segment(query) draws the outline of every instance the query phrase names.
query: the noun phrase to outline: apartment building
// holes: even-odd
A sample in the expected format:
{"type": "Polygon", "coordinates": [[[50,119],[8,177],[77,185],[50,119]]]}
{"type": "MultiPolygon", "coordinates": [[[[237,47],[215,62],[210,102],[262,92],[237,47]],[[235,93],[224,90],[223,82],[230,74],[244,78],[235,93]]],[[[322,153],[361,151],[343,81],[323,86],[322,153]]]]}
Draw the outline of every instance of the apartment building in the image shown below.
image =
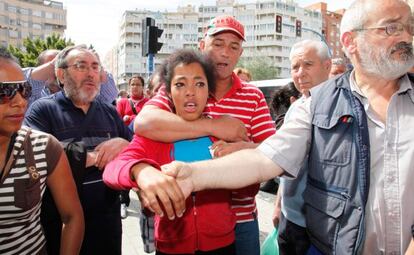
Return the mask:
{"type": "Polygon", "coordinates": [[[163,59],[177,49],[186,48],[196,48],[198,41],[198,15],[195,11],[195,7],[190,5],[183,7],[179,7],[176,12],[155,12],[144,10],[126,11],[123,15],[120,23],[119,32],[119,39],[117,47],[116,58],[112,57],[112,62],[117,62],[111,66],[116,66],[115,70],[110,70],[116,78],[119,89],[126,89],[126,82],[132,75],[137,74],[147,78],[147,58],[142,56],[142,20],[148,17],[155,19],[155,25],[164,30],[162,35],[159,41],[164,43],[163,47],[157,54],[154,62],[156,67],[161,63],[163,59]]]}
{"type": "Polygon", "coordinates": [[[146,58],[141,56],[142,46],[142,19],[149,17],[154,18],[158,27],[164,30],[160,41],[165,43],[155,59],[155,65],[159,64],[163,59],[177,49],[186,48],[197,48],[198,41],[202,38],[205,27],[209,20],[218,15],[225,14],[233,15],[244,24],[245,28],[246,41],[243,45],[244,49],[242,60],[248,61],[257,58],[265,58],[277,68],[279,73],[275,73],[275,78],[285,78],[290,76],[290,68],[289,53],[292,45],[299,40],[309,39],[324,40],[322,24],[322,13],[318,10],[302,8],[294,0],[260,0],[250,3],[239,4],[233,0],[217,0],[215,5],[201,5],[197,7],[190,5],[178,8],[176,12],[153,12],[145,10],[125,11],[120,24],[120,37],[117,47],[116,57],[110,58],[117,63],[115,70],[111,70],[116,78],[121,90],[125,88],[127,79],[136,73],[146,77],[146,58]],[[282,16],[282,29],[280,33],[276,32],[276,16],[282,16]],[[298,20],[301,24],[301,34],[297,37],[296,26],[298,20]]]}
{"type": "Polygon", "coordinates": [[[344,58],[345,56],[342,50],[342,47],[340,41],[340,25],[345,9],[341,9],[333,12],[327,10],[327,4],[323,2],[319,2],[306,7],[308,9],[319,11],[322,15],[322,33],[325,38],[327,43],[331,50],[332,56],[335,58],[344,58]]]}
{"type": "Polygon", "coordinates": [[[23,44],[23,39],[28,37],[33,39],[37,37],[44,38],[53,33],[56,33],[62,35],[66,27],[66,11],[63,6],[63,2],[36,0],[0,0],[0,45],[6,46],[11,45],[21,48],[23,44]]]}

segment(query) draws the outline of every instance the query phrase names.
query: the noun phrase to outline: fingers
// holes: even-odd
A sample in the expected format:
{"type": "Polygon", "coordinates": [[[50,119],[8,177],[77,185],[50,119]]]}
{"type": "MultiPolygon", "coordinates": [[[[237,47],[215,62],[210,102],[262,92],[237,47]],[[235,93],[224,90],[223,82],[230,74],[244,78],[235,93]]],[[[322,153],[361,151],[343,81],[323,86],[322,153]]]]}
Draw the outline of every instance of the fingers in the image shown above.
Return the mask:
{"type": "MultiPolygon", "coordinates": [[[[184,196],[181,191],[177,186],[177,184],[172,184],[169,189],[163,190],[157,194],[158,198],[163,206],[167,215],[167,217],[171,220],[175,219],[175,215],[176,213],[178,218],[182,216],[185,209],[185,201],[184,196]]],[[[175,183],[175,179],[173,182],[175,183]]]]}
{"type": "Polygon", "coordinates": [[[275,216],[276,217],[272,217],[274,218],[272,219],[274,227],[278,227],[279,223],[279,217],[275,216]]]}
{"type": "Polygon", "coordinates": [[[106,150],[102,150],[102,149],[98,151],[96,158],[95,166],[99,168],[100,169],[104,169],[105,166],[108,161],[107,159],[108,153],[107,155],[106,150]]]}
{"type": "Polygon", "coordinates": [[[173,177],[165,175],[152,167],[148,167],[141,170],[138,183],[138,186],[142,188],[140,193],[143,198],[144,205],[152,209],[152,211],[161,216],[165,213],[169,219],[173,219],[176,217],[174,216],[181,217],[185,210],[185,198],[183,193],[178,185],[176,181],[173,177]]]}
{"type": "Polygon", "coordinates": [[[172,177],[176,178],[179,172],[179,167],[177,167],[177,161],[176,163],[175,161],[168,164],[162,165],[161,167],[161,171],[165,174],[172,177]]]}

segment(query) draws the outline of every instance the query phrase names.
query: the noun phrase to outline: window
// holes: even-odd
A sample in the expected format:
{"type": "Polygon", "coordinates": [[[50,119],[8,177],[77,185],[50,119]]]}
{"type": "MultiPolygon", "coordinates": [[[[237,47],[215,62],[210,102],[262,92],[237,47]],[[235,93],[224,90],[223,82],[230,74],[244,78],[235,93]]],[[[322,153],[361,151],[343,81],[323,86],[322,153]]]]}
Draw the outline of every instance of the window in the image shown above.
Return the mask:
{"type": "Polygon", "coordinates": [[[32,15],[34,16],[41,17],[42,16],[42,12],[38,10],[32,10],[32,15]]]}
{"type": "Polygon", "coordinates": [[[42,28],[41,24],[35,23],[33,23],[32,26],[33,29],[36,29],[41,30],[42,28]]]}
{"type": "Polygon", "coordinates": [[[21,8],[20,7],[19,12],[24,15],[28,15],[29,13],[28,9],[21,8]]]}
{"type": "Polygon", "coordinates": [[[53,13],[45,12],[45,17],[48,19],[53,19],[53,15],[54,17],[53,13]]]}
{"type": "Polygon", "coordinates": [[[8,7],[8,11],[13,13],[17,13],[17,8],[15,6],[9,5],[8,7]]]}

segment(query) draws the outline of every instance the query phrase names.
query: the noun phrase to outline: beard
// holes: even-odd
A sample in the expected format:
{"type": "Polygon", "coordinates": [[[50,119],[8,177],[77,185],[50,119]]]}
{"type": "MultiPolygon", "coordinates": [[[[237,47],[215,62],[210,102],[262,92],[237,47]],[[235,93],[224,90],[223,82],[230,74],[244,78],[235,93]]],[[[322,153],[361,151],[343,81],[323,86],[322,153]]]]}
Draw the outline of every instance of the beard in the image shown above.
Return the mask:
{"type": "Polygon", "coordinates": [[[99,92],[99,88],[97,85],[94,91],[84,91],[82,88],[82,83],[90,80],[86,79],[82,80],[78,86],[75,81],[69,75],[67,84],[64,84],[64,90],[67,97],[69,98],[74,102],[78,104],[86,104],[90,103],[95,99],[99,92]]]}
{"type": "Polygon", "coordinates": [[[413,47],[411,43],[401,42],[397,43],[396,45],[389,49],[387,49],[381,46],[377,47],[371,47],[366,43],[364,43],[364,38],[361,38],[361,43],[357,46],[359,46],[359,52],[362,69],[366,72],[388,80],[393,80],[398,78],[402,76],[406,73],[414,66],[414,62],[413,47]],[[393,55],[396,51],[400,51],[399,55],[396,59],[393,55]]]}

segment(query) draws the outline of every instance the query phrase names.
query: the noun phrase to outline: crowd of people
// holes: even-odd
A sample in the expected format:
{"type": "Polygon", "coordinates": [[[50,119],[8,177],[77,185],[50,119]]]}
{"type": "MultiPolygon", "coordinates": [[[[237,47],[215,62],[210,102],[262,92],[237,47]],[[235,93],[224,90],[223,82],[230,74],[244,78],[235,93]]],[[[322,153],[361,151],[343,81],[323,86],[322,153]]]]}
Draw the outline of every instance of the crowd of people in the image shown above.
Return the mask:
{"type": "Polygon", "coordinates": [[[3,47],[0,51],[0,254],[122,254],[122,218],[127,217],[130,190],[137,192],[142,208],[141,227],[152,225],[142,236],[146,251],[158,254],[260,255],[258,215],[255,199],[260,183],[278,177],[279,187],[271,219],[278,232],[279,254],[414,254],[414,207],[409,200],[414,191],[409,172],[414,168],[414,136],[408,126],[414,122],[414,77],[410,73],[414,65],[413,43],[414,17],[408,4],[402,0],[355,0],[344,14],[341,24],[341,41],[346,59],[332,59],[327,45],[319,40],[300,40],[293,45],[289,56],[292,82],[274,92],[269,109],[261,89],[249,83],[253,78],[248,70],[236,67],[242,54],[245,31],[242,23],[229,15],[217,16],[208,23],[198,51],[191,49],[179,50],[170,55],[149,79],[134,74],[128,81],[128,91],[118,91],[111,75],[103,69],[98,54],[83,45],[70,46],[62,50],[45,50],[38,58],[38,66],[22,69],[15,58],[3,47]]]}

